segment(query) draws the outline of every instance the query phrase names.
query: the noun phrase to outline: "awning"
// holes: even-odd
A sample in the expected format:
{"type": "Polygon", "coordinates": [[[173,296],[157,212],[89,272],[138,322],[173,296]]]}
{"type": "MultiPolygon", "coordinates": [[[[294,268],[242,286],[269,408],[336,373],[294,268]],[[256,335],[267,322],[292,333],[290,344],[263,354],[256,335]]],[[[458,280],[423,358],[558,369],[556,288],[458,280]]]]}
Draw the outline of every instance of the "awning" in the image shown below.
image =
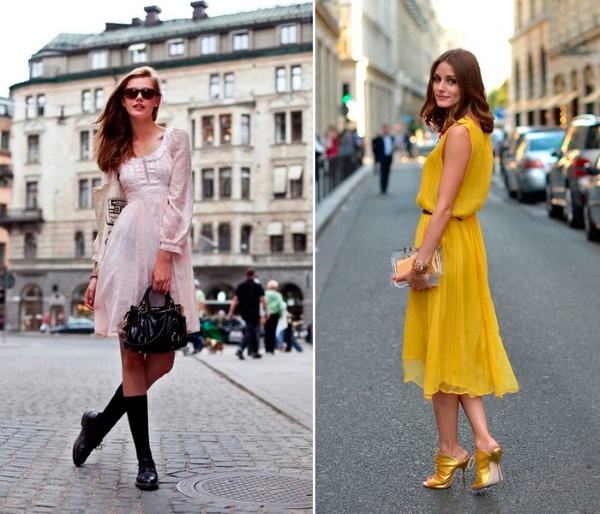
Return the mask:
{"type": "Polygon", "coordinates": [[[562,92],[555,95],[548,97],[547,101],[543,104],[543,108],[545,109],[549,109],[561,104],[561,99],[567,94],[564,92],[562,92]]]}
{"type": "Polygon", "coordinates": [[[283,235],[283,222],[279,221],[274,221],[269,223],[267,230],[268,235],[271,236],[276,236],[283,235]]]}
{"type": "Polygon", "coordinates": [[[274,167],[274,173],[273,177],[274,181],[273,186],[274,190],[274,194],[285,194],[287,190],[287,167],[274,167]]]}
{"type": "Polygon", "coordinates": [[[306,232],[306,222],[303,220],[297,220],[291,223],[291,230],[292,234],[305,234],[306,232]]]}
{"type": "Polygon", "coordinates": [[[594,91],[593,91],[581,99],[581,103],[585,104],[594,102],[600,98],[600,88],[599,88],[594,91]]]}
{"type": "Polygon", "coordinates": [[[289,167],[288,176],[289,180],[300,180],[302,176],[303,169],[302,165],[293,165],[289,167]]]}
{"type": "Polygon", "coordinates": [[[549,109],[555,107],[557,107],[568,104],[580,95],[580,91],[572,91],[570,92],[563,92],[553,96],[549,98],[548,102],[545,104],[544,108],[549,109]]]}

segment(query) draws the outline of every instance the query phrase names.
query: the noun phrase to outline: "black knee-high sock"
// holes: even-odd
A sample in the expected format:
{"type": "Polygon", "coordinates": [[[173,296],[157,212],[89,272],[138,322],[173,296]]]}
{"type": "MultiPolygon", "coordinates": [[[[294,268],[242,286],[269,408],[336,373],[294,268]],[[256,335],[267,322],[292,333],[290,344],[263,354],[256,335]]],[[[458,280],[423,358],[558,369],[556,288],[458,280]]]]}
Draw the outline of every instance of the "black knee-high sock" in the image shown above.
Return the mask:
{"type": "Polygon", "coordinates": [[[127,408],[127,415],[136,450],[138,461],[145,458],[152,458],[149,441],[148,410],[147,395],[138,395],[140,396],[125,397],[125,401],[127,408]]]}
{"type": "Polygon", "coordinates": [[[103,437],[110,432],[110,431],[124,414],[127,412],[126,404],[124,400],[122,383],[117,389],[114,395],[103,411],[99,414],[98,421],[99,427],[103,437]]]}

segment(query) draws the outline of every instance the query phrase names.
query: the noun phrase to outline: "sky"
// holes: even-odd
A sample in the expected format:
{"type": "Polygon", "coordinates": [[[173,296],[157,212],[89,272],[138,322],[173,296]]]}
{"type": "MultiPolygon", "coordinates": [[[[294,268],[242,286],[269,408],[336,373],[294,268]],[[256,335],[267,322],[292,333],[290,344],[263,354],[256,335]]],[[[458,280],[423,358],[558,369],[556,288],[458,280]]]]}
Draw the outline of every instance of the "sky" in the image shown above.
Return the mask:
{"type": "MultiPolygon", "coordinates": [[[[0,17],[0,97],[8,97],[10,85],[28,80],[29,76],[28,62],[31,56],[38,51],[60,33],[99,33],[103,31],[107,22],[118,23],[130,23],[132,18],[145,19],[144,7],[157,4],[162,10],[160,18],[164,20],[184,18],[191,18],[193,10],[190,5],[191,0],[41,0],[26,1],[20,0],[10,2],[10,13],[6,12],[0,17]]],[[[286,5],[305,2],[302,0],[207,0],[208,8],[206,12],[210,16],[215,16],[279,5],[286,5]]]]}
{"type": "MultiPolygon", "coordinates": [[[[90,0],[35,0],[29,1],[11,2],[10,15],[0,17],[0,97],[7,97],[10,85],[29,80],[28,59],[61,32],[82,33],[98,33],[104,30],[106,22],[129,23],[136,17],[145,19],[144,6],[157,4],[162,10],[160,17],[164,19],[191,18],[192,10],[189,0],[90,0]]],[[[499,86],[510,74],[510,45],[507,40],[513,33],[513,0],[498,0],[486,3],[485,14],[481,0],[432,0],[440,23],[452,29],[460,39],[461,46],[473,52],[479,60],[487,92],[499,86]]],[[[297,3],[304,0],[207,0],[209,17],[267,7],[297,3]]]]}
{"type": "Polygon", "coordinates": [[[511,68],[510,45],[508,39],[513,35],[514,27],[514,0],[497,0],[493,2],[477,0],[432,0],[432,4],[436,12],[440,24],[453,30],[461,39],[460,46],[472,52],[478,59],[487,93],[500,86],[510,76],[511,68]]]}

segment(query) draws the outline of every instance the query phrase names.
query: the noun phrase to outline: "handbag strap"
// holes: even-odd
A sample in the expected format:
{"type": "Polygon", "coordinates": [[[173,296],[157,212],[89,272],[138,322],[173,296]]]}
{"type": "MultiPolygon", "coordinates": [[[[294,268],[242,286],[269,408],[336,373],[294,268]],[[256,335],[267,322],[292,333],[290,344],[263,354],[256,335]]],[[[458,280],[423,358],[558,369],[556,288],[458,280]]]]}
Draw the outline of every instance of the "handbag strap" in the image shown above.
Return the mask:
{"type": "MultiPolygon", "coordinates": [[[[149,286],[146,290],[139,305],[140,309],[142,308],[149,309],[152,307],[149,300],[149,296],[153,286],[149,286]]],[[[165,295],[165,299],[164,308],[165,310],[170,309],[175,309],[175,303],[168,291],[165,295]]]]}

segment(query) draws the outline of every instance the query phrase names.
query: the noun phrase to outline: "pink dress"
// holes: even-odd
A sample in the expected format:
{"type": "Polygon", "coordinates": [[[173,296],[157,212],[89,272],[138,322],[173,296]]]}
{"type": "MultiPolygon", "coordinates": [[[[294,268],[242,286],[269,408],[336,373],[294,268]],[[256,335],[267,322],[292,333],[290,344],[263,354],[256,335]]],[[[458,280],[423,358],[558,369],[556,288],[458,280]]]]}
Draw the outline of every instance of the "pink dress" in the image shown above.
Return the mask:
{"type": "MultiPolygon", "coordinates": [[[[146,289],[150,286],[153,269],[160,249],[174,253],[172,263],[171,295],[175,303],[183,304],[188,333],[199,331],[199,320],[195,298],[194,276],[188,235],[192,220],[193,204],[193,188],[189,137],[183,129],[167,128],[160,146],[155,152],[143,158],[132,158],[122,164],[119,171],[119,179],[128,202],[118,217],[110,235],[99,274],[94,302],[95,333],[102,336],[116,336],[124,316],[131,306],[139,303],[146,289]]],[[[164,296],[152,293],[150,298],[152,306],[164,303],[164,296]]]]}

